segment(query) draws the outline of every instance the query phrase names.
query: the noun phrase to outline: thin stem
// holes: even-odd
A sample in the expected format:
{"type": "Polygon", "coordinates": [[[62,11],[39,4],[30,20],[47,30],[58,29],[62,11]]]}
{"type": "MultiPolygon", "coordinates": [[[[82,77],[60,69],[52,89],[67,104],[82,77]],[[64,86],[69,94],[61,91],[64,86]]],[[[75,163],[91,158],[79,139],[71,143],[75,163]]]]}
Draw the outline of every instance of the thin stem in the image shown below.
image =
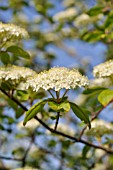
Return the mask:
{"type": "Polygon", "coordinates": [[[56,91],[56,96],[58,101],[59,101],[60,91],[56,91]]]}
{"type": "MultiPolygon", "coordinates": [[[[57,112],[57,116],[55,125],[54,130],[56,130],[58,125],[60,116],[60,112],[57,112]]],[[[56,92],[57,102],[59,102],[59,98],[60,92],[58,91],[56,92]]]]}
{"type": "Polygon", "coordinates": [[[68,89],[66,89],[62,97],[63,98],[64,98],[68,91],[68,89]]]}
{"type": "Polygon", "coordinates": [[[55,99],[55,98],[51,91],[49,89],[48,91],[53,98],[55,99]]]}
{"type": "Polygon", "coordinates": [[[60,116],[60,112],[57,112],[57,117],[54,130],[58,129],[57,128],[60,116]]]}

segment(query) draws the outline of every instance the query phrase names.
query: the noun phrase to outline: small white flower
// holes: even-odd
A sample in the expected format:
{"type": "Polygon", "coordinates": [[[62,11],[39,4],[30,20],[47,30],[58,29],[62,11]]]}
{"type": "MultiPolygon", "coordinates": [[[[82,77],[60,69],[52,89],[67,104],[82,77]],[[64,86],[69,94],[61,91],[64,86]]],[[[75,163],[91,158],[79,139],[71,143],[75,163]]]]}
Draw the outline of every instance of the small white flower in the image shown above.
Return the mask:
{"type": "Polygon", "coordinates": [[[4,45],[4,42],[14,42],[15,40],[19,40],[23,38],[27,38],[28,37],[28,33],[25,29],[13,24],[5,24],[1,22],[0,23],[0,42],[1,46],[0,44],[1,47],[3,43],[4,45]]]}
{"type": "Polygon", "coordinates": [[[80,26],[82,24],[87,24],[90,20],[90,18],[88,14],[82,13],[84,14],[79,15],[76,19],[74,23],[75,25],[80,26]]]}
{"type": "Polygon", "coordinates": [[[88,87],[91,88],[97,86],[109,87],[112,86],[112,82],[110,78],[109,77],[107,78],[97,78],[90,80],[90,83],[88,87]]]}
{"type": "Polygon", "coordinates": [[[105,127],[109,129],[113,129],[113,125],[110,123],[103,120],[95,119],[97,120],[94,120],[91,124],[92,128],[96,128],[98,125],[98,127],[101,126],[105,127]]]}
{"type": "Polygon", "coordinates": [[[27,88],[31,87],[34,91],[38,91],[41,88],[45,90],[54,89],[55,91],[59,91],[64,88],[67,89],[73,89],[77,87],[85,87],[87,86],[89,82],[87,78],[87,77],[81,75],[78,71],[79,70],[64,68],[66,67],[55,67],[53,68],[52,68],[48,71],[44,71],[33,77],[28,78],[26,82],[26,88],[27,88]]]}
{"type": "Polygon", "coordinates": [[[110,61],[107,61],[98,65],[94,67],[93,72],[94,77],[101,78],[113,78],[113,60],[108,60],[110,61]]]}
{"type": "Polygon", "coordinates": [[[64,11],[62,11],[58,13],[53,16],[53,20],[56,21],[67,19],[74,17],[77,15],[77,10],[74,8],[72,7],[64,11]]]}
{"type": "Polygon", "coordinates": [[[28,68],[24,67],[17,66],[13,65],[7,65],[9,66],[0,67],[0,83],[4,82],[9,81],[14,84],[16,83],[17,84],[24,80],[28,77],[30,76],[34,76],[36,73],[32,70],[28,68]]]}

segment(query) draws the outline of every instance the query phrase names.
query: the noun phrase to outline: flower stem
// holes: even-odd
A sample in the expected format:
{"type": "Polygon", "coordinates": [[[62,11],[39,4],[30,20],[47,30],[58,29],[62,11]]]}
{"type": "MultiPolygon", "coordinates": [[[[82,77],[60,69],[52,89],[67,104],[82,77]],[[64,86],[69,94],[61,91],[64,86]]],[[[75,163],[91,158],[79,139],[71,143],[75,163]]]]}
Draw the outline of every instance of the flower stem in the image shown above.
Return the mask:
{"type": "Polygon", "coordinates": [[[58,129],[57,128],[60,116],[60,112],[57,112],[57,117],[54,130],[58,129]]]}
{"type": "Polygon", "coordinates": [[[48,91],[53,98],[55,99],[55,98],[51,91],[49,89],[48,91]]]}
{"type": "Polygon", "coordinates": [[[60,91],[56,91],[56,95],[58,102],[59,100],[60,91]]]}
{"type": "Polygon", "coordinates": [[[62,97],[63,98],[64,98],[66,94],[68,91],[68,90],[67,88],[62,97]]]}
{"type": "MultiPolygon", "coordinates": [[[[55,126],[54,130],[58,129],[57,128],[60,116],[60,112],[57,112],[57,116],[55,126]]],[[[59,102],[59,100],[60,92],[58,91],[56,92],[57,102],[59,102]]]]}

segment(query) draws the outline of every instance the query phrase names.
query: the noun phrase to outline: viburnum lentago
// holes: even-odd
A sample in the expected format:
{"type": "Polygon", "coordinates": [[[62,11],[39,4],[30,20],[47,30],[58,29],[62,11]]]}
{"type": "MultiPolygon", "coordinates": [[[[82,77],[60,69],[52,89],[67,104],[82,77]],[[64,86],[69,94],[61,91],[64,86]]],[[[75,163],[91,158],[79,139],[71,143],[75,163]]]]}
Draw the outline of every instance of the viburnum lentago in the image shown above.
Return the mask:
{"type": "Polygon", "coordinates": [[[25,29],[13,24],[5,24],[1,22],[0,23],[0,45],[1,43],[0,47],[1,46],[6,42],[14,42],[15,40],[19,40],[23,38],[27,38],[28,37],[28,33],[25,29]]]}
{"type": "Polygon", "coordinates": [[[108,60],[110,61],[107,61],[98,65],[94,67],[93,72],[94,77],[101,78],[113,78],[113,60],[108,60]]]}
{"type": "Polygon", "coordinates": [[[88,78],[80,74],[78,70],[74,69],[71,69],[63,67],[54,67],[47,71],[44,71],[38,74],[33,77],[28,78],[26,82],[26,89],[31,88],[34,90],[32,91],[37,91],[41,88],[45,90],[55,89],[53,90],[58,91],[59,91],[64,88],[65,89],[73,89],[77,87],[84,87],[88,86],[89,83],[88,78]]]}
{"type": "Polygon", "coordinates": [[[17,83],[15,84],[17,84],[21,82],[21,81],[26,79],[26,78],[30,76],[34,76],[36,74],[35,71],[32,70],[28,68],[24,67],[22,67],[14,65],[7,65],[9,66],[0,67],[0,83],[4,82],[8,82],[9,81],[13,84],[17,83]]]}

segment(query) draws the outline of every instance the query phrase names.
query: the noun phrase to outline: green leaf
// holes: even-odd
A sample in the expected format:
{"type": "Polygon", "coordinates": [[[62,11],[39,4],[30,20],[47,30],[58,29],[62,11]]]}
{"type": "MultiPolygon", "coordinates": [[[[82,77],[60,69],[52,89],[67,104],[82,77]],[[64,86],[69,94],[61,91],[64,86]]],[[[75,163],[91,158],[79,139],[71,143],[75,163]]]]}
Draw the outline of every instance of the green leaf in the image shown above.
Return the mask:
{"type": "Polygon", "coordinates": [[[9,9],[8,7],[4,6],[0,6],[0,10],[1,10],[5,11],[9,9]]]}
{"type": "Polygon", "coordinates": [[[3,64],[9,64],[10,62],[10,57],[8,53],[4,51],[1,51],[0,54],[0,58],[3,64]]]}
{"type": "Polygon", "coordinates": [[[103,32],[105,31],[95,30],[91,32],[86,32],[81,35],[81,39],[82,39],[88,42],[93,42],[100,41],[100,40],[105,38],[106,36],[107,35],[103,32]]]}
{"type": "Polygon", "coordinates": [[[2,82],[1,85],[2,89],[7,90],[9,90],[13,88],[9,82],[2,82]]]}
{"type": "Polygon", "coordinates": [[[50,140],[48,144],[48,147],[52,148],[50,147],[55,147],[57,143],[55,140],[50,140]]]}
{"type": "Polygon", "coordinates": [[[24,148],[23,147],[19,147],[15,149],[12,151],[13,156],[14,155],[17,155],[22,156],[24,152],[24,148]]]}
{"type": "Polygon", "coordinates": [[[108,89],[103,91],[99,94],[98,99],[98,101],[104,106],[106,106],[108,103],[109,105],[109,103],[113,98],[113,90],[110,90],[108,89]]]}
{"type": "Polygon", "coordinates": [[[29,95],[26,91],[22,90],[17,90],[17,95],[20,99],[22,101],[27,101],[29,97],[29,95]]]}
{"type": "Polygon", "coordinates": [[[63,111],[68,112],[70,109],[70,105],[68,101],[62,101],[59,103],[58,103],[54,101],[50,101],[52,100],[48,101],[48,104],[51,109],[55,111],[63,111]]]}
{"type": "Polygon", "coordinates": [[[89,146],[85,145],[82,151],[82,154],[83,158],[86,158],[88,151],[92,148],[89,146]]]}
{"type": "Polygon", "coordinates": [[[0,126],[0,130],[5,130],[3,125],[1,123],[0,126]]]}
{"type": "Polygon", "coordinates": [[[17,46],[11,46],[9,47],[8,47],[6,51],[9,52],[13,53],[14,55],[19,56],[23,58],[29,59],[30,57],[29,53],[28,53],[24,50],[21,48],[17,46]]]}
{"type": "Polygon", "coordinates": [[[89,94],[94,93],[98,93],[106,89],[107,88],[101,87],[91,87],[93,88],[89,88],[85,90],[84,90],[83,94],[89,94]]]}
{"type": "Polygon", "coordinates": [[[20,118],[23,114],[24,112],[22,108],[20,106],[20,109],[19,107],[15,113],[15,115],[16,119],[20,118]]]}
{"type": "Polygon", "coordinates": [[[26,115],[23,123],[24,127],[28,121],[33,118],[34,118],[35,115],[42,110],[47,101],[48,100],[43,100],[39,102],[32,106],[26,113],[26,115]]]}
{"type": "Polygon", "coordinates": [[[103,13],[103,6],[94,6],[94,7],[90,9],[87,13],[87,14],[91,16],[95,16],[101,13],[103,13]]]}
{"type": "Polygon", "coordinates": [[[113,20],[112,22],[113,18],[113,11],[111,11],[107,17],[106,22],[105,20],[104,27],[105,29],[111,26],[113,26],[113,20]]]}
{"type": "Polygon", "coordinates": [[[74,103],[70,102],[70,105],[72,110],[77,117],[82,121],[84,121],[84,123],[88,124],[89,128],[91,128],[91,125],[89,120],[89,116],[87,115],[89,115],[89,111],[85,109],[83,109],[74,103]]]}
{"type": "Polygon", "coordinates": [[[7,100],[9,106],[15,110],[19,109],[18,108],[18,105],[13,101],[9,98],[7,100]]]}

